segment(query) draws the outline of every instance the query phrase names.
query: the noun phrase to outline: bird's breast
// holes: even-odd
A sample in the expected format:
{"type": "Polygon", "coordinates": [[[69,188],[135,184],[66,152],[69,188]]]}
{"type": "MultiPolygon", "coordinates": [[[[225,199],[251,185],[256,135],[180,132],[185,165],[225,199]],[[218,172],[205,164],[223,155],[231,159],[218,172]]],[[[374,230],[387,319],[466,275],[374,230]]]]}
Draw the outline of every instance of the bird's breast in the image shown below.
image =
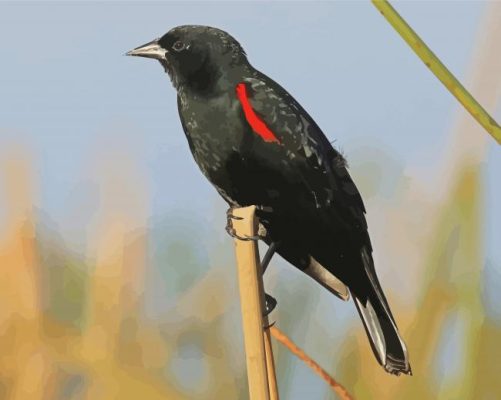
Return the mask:
{"type": "Polygon", "coordinates": [[[228,202],[232,204],[246,205],[253,204],[267,206],[277,201],[284,193],[283,187],[288,185],[287,180],[283,178],[282,168],[272,165],[275,160],[266,158],[267,152],[263,152],[264,146],[278,146],[273,143],[267,143],[259,136],[253,133],[244,116],[241,105],[233,93],[226,95],[209,99],[188,98],[181,102],[179,108],[184,129],[194,158],[202,172],[228,202]]]}
{"type": "Polygon", "coordinates": [[[213,182],[225,173],[228,164],[237,155],[242,156],[245,139],[245,129],[241,120],[241,112],[236,97],[227,94],[211,98],[188,98],[180,100],[180,114],[188,141],[195,160],[206,177],[213,182]]]}

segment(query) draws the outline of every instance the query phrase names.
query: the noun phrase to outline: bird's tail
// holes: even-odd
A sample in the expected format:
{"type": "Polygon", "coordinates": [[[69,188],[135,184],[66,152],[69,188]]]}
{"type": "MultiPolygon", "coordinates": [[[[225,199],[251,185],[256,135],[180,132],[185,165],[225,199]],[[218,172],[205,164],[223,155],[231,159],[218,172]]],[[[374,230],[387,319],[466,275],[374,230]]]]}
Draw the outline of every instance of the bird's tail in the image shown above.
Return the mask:
{"type": "Polygon", "coordinates": [[[373,261],[370,253],[365,247],[362,251],[362,257],[367,275],[367,283],[365,293],[352,293],[356,307],[362,320],[374,353],[380,364],[384,367],[387,372],[398,375],[401,373],[412,374],[409,362],[406,346],[399,333],[385,297],[374,270],[373,261]]]}

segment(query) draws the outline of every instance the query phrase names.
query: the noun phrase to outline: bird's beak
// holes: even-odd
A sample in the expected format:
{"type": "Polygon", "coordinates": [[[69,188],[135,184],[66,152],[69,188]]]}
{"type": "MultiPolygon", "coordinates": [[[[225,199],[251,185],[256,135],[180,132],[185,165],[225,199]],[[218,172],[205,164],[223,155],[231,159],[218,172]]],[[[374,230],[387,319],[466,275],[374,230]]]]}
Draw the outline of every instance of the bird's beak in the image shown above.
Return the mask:
{"type": "Polygon", "coordinates": [[[130,56],[136,56],[156,59],[159,60],[166,60],[165,55],[167,51],[166,49],[162,48],[158,42],[158,38],[154,40],[136,48],[126,53],[125,55],[130,56]]]}

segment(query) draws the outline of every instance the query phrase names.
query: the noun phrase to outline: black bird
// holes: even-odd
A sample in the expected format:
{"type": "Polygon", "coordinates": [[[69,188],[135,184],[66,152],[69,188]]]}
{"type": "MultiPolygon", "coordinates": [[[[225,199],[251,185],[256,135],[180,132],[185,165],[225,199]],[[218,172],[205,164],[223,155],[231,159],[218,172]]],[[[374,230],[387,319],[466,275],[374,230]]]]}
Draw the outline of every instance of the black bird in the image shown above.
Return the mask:
{"type": "Polygon", "coordinates": [[[263,239],[270,247],[264,265],[274,251],[342,298],[347,299],[351,292],[377,360],[390,374],[411,373],[406,347],[399,333],[375,271],[362,198],[348,172],[345,159],[332,145],[312,118],[284,88],[252,66],[240,44],[228,33],[214,27],[187,25],[173,28],[162,37],[130,51],[127,55],[157,59],[168,74],[177,92],[179,116],[193,156],[202,172],[231,207],[257,205],[263,239]]]}

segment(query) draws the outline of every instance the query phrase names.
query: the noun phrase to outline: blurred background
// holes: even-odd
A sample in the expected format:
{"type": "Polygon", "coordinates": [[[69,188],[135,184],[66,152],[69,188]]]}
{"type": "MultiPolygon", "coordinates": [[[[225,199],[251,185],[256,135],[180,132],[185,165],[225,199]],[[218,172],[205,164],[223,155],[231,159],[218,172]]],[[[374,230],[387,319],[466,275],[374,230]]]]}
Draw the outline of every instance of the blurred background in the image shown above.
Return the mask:
{"type": "MultiPolygon", "coordinates": [[[[398,36],[369,2],[0,2],[0,399],[149,399],[248,399],[233,241],[224,232],[226,206],[198,170],[190,154],[177,115],[175,91],[157,62],[123,57],[123,53],[183,23],[213,25],[229,31],[242,43],[254,65],[282,84],[299,100],[348,160],[351,172],[365,200],[378,273],[409,349],[414,376],[390,377],[376,362],[352,302],[343,303],[277,257],[267,272],[264,285],[279,302],[270,319],[359,399],[501,399],[501,381],[498,376],[501,343],[501,148],[463,109],[398,36]]],[[[501,120],[501,2],[396,2],[394,6],[497,121],[501,120]]],[[[283,399],[336,399],[326,384],[275,341],[279,389],[283,399]]]]}

